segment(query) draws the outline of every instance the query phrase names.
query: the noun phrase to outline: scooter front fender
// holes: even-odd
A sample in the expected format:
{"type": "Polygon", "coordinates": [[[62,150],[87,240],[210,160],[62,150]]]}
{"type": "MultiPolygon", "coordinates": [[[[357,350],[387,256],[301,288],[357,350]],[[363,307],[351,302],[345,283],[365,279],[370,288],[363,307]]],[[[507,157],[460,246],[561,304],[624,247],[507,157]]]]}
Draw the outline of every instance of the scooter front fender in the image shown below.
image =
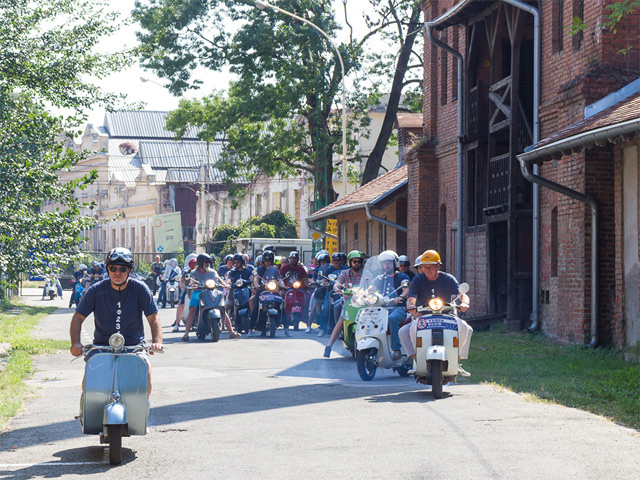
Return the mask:
{"type": "Polygon", "coordinates": [[[372,337],[366,337],[359,340],[358,339],[357,346],[357,350],[360,351],[366,350],[372,348],[374,348],[378,350],[380,349],[380,344],[378,340],[372,337]]]}
{"type": "Polygon", "coordinates": [[[123,425],[127,424],[127,418],[126,409],[124,405],[119,401],[113,402],[105,406],[103,421],[103,425],[123,425]]]}
{"type": "Polygon", "coordinates": [[[447,359],[446,347],[439,345],[433,345],[428,348],[426,357],[428,361],[435,360],[446,361],[447,359]]]}

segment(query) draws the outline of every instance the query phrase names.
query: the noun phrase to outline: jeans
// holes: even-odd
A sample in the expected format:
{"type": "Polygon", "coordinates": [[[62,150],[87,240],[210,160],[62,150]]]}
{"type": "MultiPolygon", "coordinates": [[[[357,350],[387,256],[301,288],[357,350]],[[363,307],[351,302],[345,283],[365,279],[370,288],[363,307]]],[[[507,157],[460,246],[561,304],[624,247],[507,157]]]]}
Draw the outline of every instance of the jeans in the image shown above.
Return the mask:
{"type": "Polygon", "coordinates": [[[159,306],[162,302],[164,305],[162,306],[166,307],[166,283],[165,281],[161,281],[160,291],[157,302],[159,306]]]}
{"type": "Polygon", "coordinates": [[[388,315],[391,338],[391,346],[392,350],[401,350],[401,345],[398,332],[400,328],[400,324],[406,319],[406,309],[403,307],[392,307],[388,309],[388,315]]]}

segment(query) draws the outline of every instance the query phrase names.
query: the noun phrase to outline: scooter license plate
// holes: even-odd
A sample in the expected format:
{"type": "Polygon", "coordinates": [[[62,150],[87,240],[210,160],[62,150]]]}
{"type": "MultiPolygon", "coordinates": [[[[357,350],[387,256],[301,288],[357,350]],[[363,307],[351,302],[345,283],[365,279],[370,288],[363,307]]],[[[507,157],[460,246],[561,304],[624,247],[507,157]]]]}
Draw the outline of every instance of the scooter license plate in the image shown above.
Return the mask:
{"type": "Polygon", "coordinates": [[[417,330],[440,329],[454,330],[456,331],[458,330],[457,323],[454,319],[446,317],[420,317],[417,322],[417,330]]]}

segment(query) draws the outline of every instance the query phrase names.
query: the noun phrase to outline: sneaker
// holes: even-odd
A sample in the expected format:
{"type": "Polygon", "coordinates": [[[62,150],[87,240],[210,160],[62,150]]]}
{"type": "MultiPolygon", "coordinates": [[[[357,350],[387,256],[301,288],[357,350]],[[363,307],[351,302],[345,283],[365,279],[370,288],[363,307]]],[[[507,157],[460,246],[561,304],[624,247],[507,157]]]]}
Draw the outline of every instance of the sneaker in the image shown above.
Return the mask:
{"type": "Polygon", "coordinates": [[[317,336],[320,337],[324,337],[326,334],[324,330],[320,329],[317,336]]]}
{"type": "Polygon", "coordinates": [[[291,333],[290,333],[289,329],[285,329],[284,331],[284,335],[287,337],[291,337],[291,333]]]}
{"type": "Polygon", "coordinates": [[[234,339],[241,338],[242,336],[241,334],[237,332],[232,332],[234,333],[230,333],[229,337],[230,339],[234,339]]]}
{"type": "Polygon", "coordinates": [[[407,374],[410,375],[414,375],[416,372],[416,368],[415,366],[413,367],[407,371],[407,374]]]}
{"type": "Polygon", "coordinates": [[[185,333],[182,338],[182,341],[187,342],[189,342],[189,334],[187,333],[185,333]]]}
{"type": "Polygon", "coordinates": [[[305,333],[307,333],[307,334],[312,332],[311,326],[310,328],[309,326],[305,329],[305,333]]]}
{"type": "Polygon", "coordinates": [[[471,375],[470,373],[463,369],[462,365],[459,364],[458,367],[458,374],[465,377],[470,377],[471,375]]]}
{"type": "Polygon", "coordinates": [[[175,325],[171,331],[174,332],[179,332],[179,328],[176,324],[176,327],[175,325]]]}
{"type": "Polygon", "coordinates": [[[323,357],[328,358],[329,358],[331,353],[332,347],[330,346],[326,346],[324,352],[323,357]]]}
{"type": "Polygon", "coordinates": [[[394,350],[392,353],[391,357],[393,361],[399,360],[402,356],[402,354],[400,350],[394,350]]]}

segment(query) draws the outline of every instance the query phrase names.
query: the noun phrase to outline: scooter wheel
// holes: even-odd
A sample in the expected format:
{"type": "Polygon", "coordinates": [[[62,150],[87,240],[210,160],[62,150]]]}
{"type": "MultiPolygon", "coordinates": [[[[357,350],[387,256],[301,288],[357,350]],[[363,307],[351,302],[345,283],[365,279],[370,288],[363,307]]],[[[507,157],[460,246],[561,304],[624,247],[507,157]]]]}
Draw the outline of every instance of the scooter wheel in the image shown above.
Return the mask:
{"type": "Polygon", "coordinates": [[[442,374],[442,363],[439,361],[434,361],[430,363],[430,370],[432,382],[432,393],[433,397],[437,399],[441,399],[443,395],[442,374]]]}
{"type": "Polygon", "coordinates": [[[122,460],[122,443],[123,425],[112,425],[108,427],[109,443],[109,460],[112,465],[117,465],[121,464],[122,460]]]}
{"type": "Polygon", "coordinates": [[[374,362],[375,360],[375,352],[370,352],[368,349],[363,351],[358,351],[356,355],[356,361],[358,373],[362,380],[367,381],[371,381],[375,376],[376,371],[377,367],[374,362]]]}

